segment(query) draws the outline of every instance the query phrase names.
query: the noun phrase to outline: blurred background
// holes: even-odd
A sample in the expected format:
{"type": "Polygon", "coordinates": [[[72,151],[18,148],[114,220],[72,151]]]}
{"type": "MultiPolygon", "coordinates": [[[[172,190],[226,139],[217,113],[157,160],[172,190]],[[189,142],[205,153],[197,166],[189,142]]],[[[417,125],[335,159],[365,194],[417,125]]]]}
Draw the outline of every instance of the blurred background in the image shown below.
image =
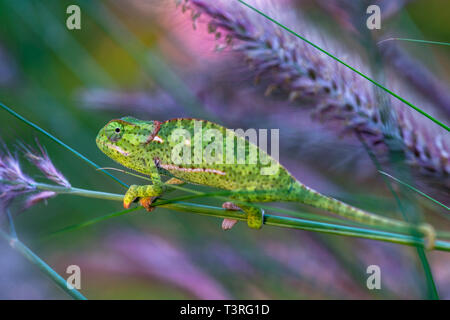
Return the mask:
{"type": "MultiPolygon", "coordinates": [[[[24,1],[0,0],[0,101],[51,133],[101,166],[117,166],[96,148],[95,139],[98,130],[110,119],[127,115],[148,119],[166,120],[173,117],[192,116],[210,119],[232,128],[280,128],[280,161],[304,184],[372,212],[399,212],[396,201],[358,140],[318,121],[311,121],[310,110],[297,107],[288,100],[264,94],[265,89],[257,84],[239,53],[226,49],[222,52],[202,21],[197,22],[194,31],[191,13],[186,13],[172,1],[24,1]],[[76,3],[81,9],[81,30],[68,30],[66,7],[76,3]]],[[[261,231],[250,230],[241,222],[228,232],[221,231],[219,219],[176,212],[160,208],[150,213],[139,211],[49,238],[50,232],[122,209],[120,203],[62,195],[24,210],[20,198],[10,206],[20,239],[65,278],[67,265],[79,265],[82,272],[82,293],[91,299],[377,299],[421,299],[430,297],[430,286],[415,248],[359,239],[265,226],[261,231]],[[382,290],[368,290],[366,267],[373,264],[380,266],[382,273],[382,290]]],[[[307,25],[326,42],[340,43],[342,50],[335,50],[337,57],[377,55],[382,58],[384,69],[401,79],[402,93],[413,101],[425,101],[431,111],[446,123],[450,112],[449,83],[450,67],[448,46],[393,42],[377,47],[376,42],[393,36],[450,42],[448,15],[450,2],[437,0],[357,1],[282,1],[303,16],[302,26],[307,25]],[[377,3],[382,8],[382,30],[373,32],[369,42],[365,22],[367,5],[377,3]]],[[[16,151],[18,141],[33,145],[36,136],[46,149],[54,164],[75,187],[117,193],[125,192],[120,185],[4,111],[0,110],[0,135],[9,150],[16,151]]],[[[65,299],[69,298],[37,269],[2,241],[0,245],[0,299],[65,299]]],[[[450,299],[450,254],[443,252],[431,252],[426,255],[441,299],[450,299]]],[[[442,230],[449,229],[448,211],[411,193],[404,199],[406,211],[419,211],[442,230]]],[[[448,204],[448,176],[436,180],[426,191],[448,204]]],[[[36,180],[43,181],[42,175],[21,157],[21,168],[36,180]]],[[[113,173],[130,184],[139,181],[129,176],[113,173]]],[[[220,200],[210,199],[198,202],[220,205],[220,200]]],[[[5,229],[8,223],[3,215],[0,222],[5,229]]],[[[308,208],[290,204],[291,209],[308,208]]]]}

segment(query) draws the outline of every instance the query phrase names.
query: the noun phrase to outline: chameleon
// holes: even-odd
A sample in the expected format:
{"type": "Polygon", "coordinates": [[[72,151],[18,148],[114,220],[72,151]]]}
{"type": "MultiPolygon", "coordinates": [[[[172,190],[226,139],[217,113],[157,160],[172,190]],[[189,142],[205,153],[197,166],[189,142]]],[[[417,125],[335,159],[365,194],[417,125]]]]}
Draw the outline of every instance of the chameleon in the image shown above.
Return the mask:
{"type": "MultiPolygon", "coordinates": [[[[191,183],[231,191],[229,198],[233,201],[225,202],[222,207],[228,210],[243,210],[247,219],[247,225],[254,229],[260,229],[264,222],[264,210],[250,204],[260,202],[274,202],[283,201],[298,202],[330,212],[351,220],[369,225],[387,227],[401,231],[416,232],[425,238],[425,244],[429,247],[434,244],[435,232],[432,226],[426,223],[415,225],[362,210],[328,196],[324,195],[301,183],[276,160],[265,151],[241,135],[218,124],[205,120],[189,118],[176,118],[165,121],[151,120],[141,120],[129,116],[109,121],[99,132],[96,138],[96,144],[101,151],[114,161],[130,169],[150,177],[152,184],[146,185],[131,185],[125,194],[123,200],[124,207],[129,208],[132,203],[137,201],[149,211],[153,210],[152,202],[169,189],[171,184],[191,183]],[[205,150],[214,143],[218,148],[210,152],[210,157],[205,157],[205,150]],[[173,177],[164,183],[160,176],[168,173],[173,177]],[[271,172],[264,172],[268,167],[267,163],[276,169],[271,172]],[[256,161],[249,161],[251,155],[257,154],[256,161]],[[263,163],[262,159],[269,160],[263,163]]],[[[224,230],[230,229],[238,221],[226,218],[221,225],[224,230]]]]}

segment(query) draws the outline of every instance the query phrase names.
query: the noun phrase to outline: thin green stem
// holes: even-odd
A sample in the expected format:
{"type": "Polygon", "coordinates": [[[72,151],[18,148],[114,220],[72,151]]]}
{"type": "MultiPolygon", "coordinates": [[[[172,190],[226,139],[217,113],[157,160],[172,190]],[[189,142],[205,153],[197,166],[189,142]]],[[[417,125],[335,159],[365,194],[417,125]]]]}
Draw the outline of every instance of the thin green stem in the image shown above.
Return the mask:
{"type": "MultiPolygon", "coordinates": [[[[363,238],[388,242],[412,246],[424,246],[424,240],[413,236],[376,230],[346,226],[308,220],[274,215],[269,214],[265,214],[264,220],[264,224],[267,225],[311,231],[346,236],[363,238]]],[[[189,203],[178,202],[169,204],[161,205],[161,207],[183,212],[193,213],[222,218],[230,218],[245,221],[246,219],[245,215],[239,211],[231,211],[216,207],[189,203]]],[[[434,249],[442,251],[450,251],[450,242],[436,240],[434,249]]],[[[156,202],[154,206],[159,206],[156,202]]]]}
{"type": "Polygon", "coordinates": [[[423,192],[412,186],[408,184],[381,170],[377,170],[380,171],[378,172],[388,177],[412,190],[426,198],[439,205],[443,207],[448,210],[450,210],[450,208],[437,200],[429,196],[423,192]]]}
{"type": "MultiPolygon", "coordinates": [[[[424,246],[424,240],[417,237],[397,233],[351,226],[348,226],[323,222],[266,214],[264,224],[281,227],[298,229],[353,237],[357,237],[401,244],[412,246],[424,246]]],[[[175,201],[177,202],[170,202],[166,200],[157,199],[153,205],[156,207],[161,207],[177,211],[199,214],[221,218],[225,218],[241,220],[246,220],[246,216],[243,212],[226,210],[222,208],[205,205],[175,201]]],[[[72,193],[68,188],[43,184],[36,184],[36,188],[69,194],[94,198],[119,201],[123,201],[123,195],[96,191],[76,188],[72,193]]],[[[77,227],[90,225],[108,218],[119,216],[139,209],[139,207],[131,209],[125,210],[106,215],[75,226],[71,226],[64,229],[67,230],[77,227]]],[[[450,242],[437,240],[433,249],[443,251],[450,251],[450,242]]]]}
{"type": "Polygon", "coordinates": [[[95,218],[78,224],[69,226],[52,233],[48,236],[51,237],[68,231],[72,231],[81,228],[89,226],[102,221],[106,220],[110,218],[116,217],[133,212],[144,208],[140,207],[135,207],[133,208],[124,210],[112,213],[95,218]]]}
{"type": "Polygon", "coordinates": [[[7,234],[7,233],[0,229],[0,237],[9,243],[10,247],[19,253],[36,266],[45,274],[52,280],[54,281],[57,286],[73,298],[79,300],[87,300],[79,291],[74,288],[69,289],[66,280],[57,273],[46,263],[32,251],[16,237],[7,234]]]}
{"type": "Polygon", "coordinates": [[[123,194],[118,194],[89,190],[71,187],[71,188],[41,183],[37,183],[33,185],[38,189],[43,190],[53,191],[60,194],[68,194],[86,197],[101,199],[119,201],[123,200],[123,194]]]}
{"type": "Polygon", "coordinates": [[[8,219],[10,230],[10,236],[13,238],[17,238],[17,235],[14,222],[9,208],[7,208],[6,211],[8,219]]]}
{"type": "MultiPolygon", "coordinates": [[[[185,188],[180,185],[167,185],[174,190],[179,190],[184,191],[188,193],[194,194],[196,196],[184,196],[167,200],[163,200],[167,203],[186,200],[190,200],[195,198],[208,197],[212,197],[226,201],[232,201],[226,197],[232,194],[236,194],[236,192],[230,191],[225,191],[213,192],[205,193],[193,190],[189,188],[185,188]]],[[[342,219],[301,212],[271,207],[266,205],[262,205],[253,203],[239,202],[239,203],[247,205],[256,207],[262,209],[271,210],[275,210],[281,213],[307,219],[323,221],[328,222],[335,222],[339,223],[342,222],[342,219]]],[[[114,170],[120,172],[143,179],[144,180],[152,182],[150,178],[121,169],[108,167],[105,167],[101,169],[110,170],[114,170]]],[[[364,224],[349,220],[345,222],[352,225],[361,226],[364,224]]],[[[173,178],[175,176],[170,175],[168,175],[173,178]]],[[[236,204],[238,201],[233,200],[236,204]]]]}
{"type": "Polygon", "coordinates": [[[377,44],[378,45],[385,42],[390,41],[401,41],[412,42],[430,44],[434,44],[439,45],[450,46],[450,43],[446,42],[434,41],[417,39],[405,38],[390,38],[379,41],[377,44]]]}
{"type": "MultiPolygon", "coordinates": [[[[108,200],[119,201],[123,201],[123,195],[88,190],[71,187],[70,188],[42,183],[37,183],[33,185],[36,189],[53,191],[60,194],[68,194],[94,198],[98,198],[108,200]]],[[[159,199],[155,206],[163,206],[167,204],[176,203],[182,201],[208,197],[213,197],[220,200],[227,201],[231,201],[227,196],[237,193],[230,191],[222,191],[205,193],[174,185],[168,185],[168,187],[188,192],[194,194],[177,197],[170,199],[159,199]]],[[[241,201],[233,200],[234,203],[252,206],[262,209],[281,212],[280,213],[305,219],[326,222],[343,223],[342,219],[324,216],[308,213],[289,210],[281,208],[258,204],[241,201]]],[[[363,224],[353,221],[345,220],[345,224],[349,224],[355,226],[364,226],[363,224]]],[[[373,228],[381,228],[376,226],[370,226],[373,228]]],[[[395,231],[393,230],[387,229],[383,227],[384,230],[395,231]]],[[[9,182],[0,180],[0,182],[8,183],[9,182]]]]}

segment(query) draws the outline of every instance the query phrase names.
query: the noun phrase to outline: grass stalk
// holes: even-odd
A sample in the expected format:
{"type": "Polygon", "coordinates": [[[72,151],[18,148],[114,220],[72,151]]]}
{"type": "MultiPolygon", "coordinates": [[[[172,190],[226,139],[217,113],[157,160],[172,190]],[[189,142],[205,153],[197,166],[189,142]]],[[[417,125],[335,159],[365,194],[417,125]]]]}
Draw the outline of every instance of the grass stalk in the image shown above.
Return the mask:
{"type": "MultiPolygon", "coordinates": [[[[404,245],[424,247],[425,243],[423,239],[410,235],[406,235],[398,233],[359,227],[342,225],[337,224],[276,215],[266,214],[264,221],[265,225],[304,230],[344,236],[356,237],[400,244],[404,245]]],[[[176,211],[198,214],[220,218],[227,218],[245,221],[246,218],[243,212],[226,210],[220,207],[178,201],[162,200],[159,199],[155,201],[154,206],[170,209],[176,211]]],[[[69,194],[86,197],[117,201],[123,201],[123,196],[124,195],[77,188],[68,188],[46,184],[38,183],[34,186],[41,190],[48,190],[63,194],[69,194]]],[[[85,222],[78,225],[66,228],[64,230],[90,225],[96,222],[102,221],[107,218],[121,215],[138,209],[134,208],[128,210],[118,212],[102,217],[96,218],[92,221],[85,222]]],[[[434,250],[445,251],[450,252],[450,242],[437,240],[435,244],[434,250]]]]}

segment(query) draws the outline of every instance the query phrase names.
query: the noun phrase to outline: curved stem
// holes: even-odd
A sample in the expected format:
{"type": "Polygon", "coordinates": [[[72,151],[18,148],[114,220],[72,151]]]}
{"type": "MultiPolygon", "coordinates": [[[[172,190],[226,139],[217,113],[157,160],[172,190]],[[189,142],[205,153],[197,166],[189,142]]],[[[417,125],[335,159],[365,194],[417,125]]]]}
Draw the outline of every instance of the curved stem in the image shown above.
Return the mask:
{"type": "Polygon", "coordinates": [[[40,190],[46,190],[55,192],[59,194],[68,194],[81,196],[86,197],[102,199],[108,200],[121,201],[123,200],[123,194],[116,194],[84,189],[77,188],[71,187],[70,188],[47,184],[41,183],[37,183],[33,185],[33,186],[40,190]]]}
{"type": "MultiPolygon", "coordinates": [[[[400,244],[412,246],[425,246],[424,240],[418,237],[397,233],[358,227],[335,224],[289,217],[266,214],[263,224],[281,227],[305,230],[338,235],[363,238],[400,244]]],[[[171,202],[168,200],[156,200],[153,206],[157,206],[177,211],[206,215],[221,218],[228,218],[240,220],[246,220],[245,214],[240,211],[232,211],[217,207],[211,206],[177,201],[171,202]]],[[[40,183],[34,185],[37,189],[48,190],[64,194],[70,194],[87,197],[118,201],[123,201],[123,195],[76,188],[70,188],[40,183]]],[[[434,247],[435,250],[446,251],[450,251],[450,242],[437,240],[434,247]]],[[[98,221],[105,220],[100,217],[98,221]]],[[[110,214],[107,216],[119,216],[110,214]]]]}
{"type": "MultiPolygon", "coordinates": [[[[412,246],[424,246],[425,244],[423,239],[413,236],[363,228],[340,225],[281,216],[265,214],[264,220],[264,224],[281,227],[305,230],[338,235],[363,238],[388,242],[412,246]]],[[[177,202],[160,206],[177,211],[194,213],[223,218],[230,218],[240,220],[246,220],[244,214],[239,211],[229,211],[221,208],[210,206],[189,203],[177,202]]],[[[450,252],[450,242],[436,240],[434,250],[446,251],[450,252]]]]}

